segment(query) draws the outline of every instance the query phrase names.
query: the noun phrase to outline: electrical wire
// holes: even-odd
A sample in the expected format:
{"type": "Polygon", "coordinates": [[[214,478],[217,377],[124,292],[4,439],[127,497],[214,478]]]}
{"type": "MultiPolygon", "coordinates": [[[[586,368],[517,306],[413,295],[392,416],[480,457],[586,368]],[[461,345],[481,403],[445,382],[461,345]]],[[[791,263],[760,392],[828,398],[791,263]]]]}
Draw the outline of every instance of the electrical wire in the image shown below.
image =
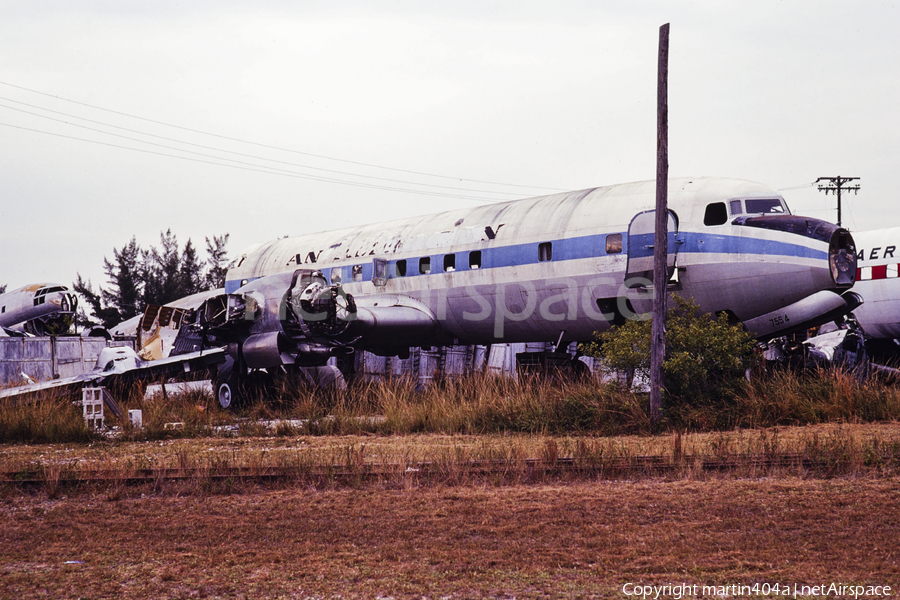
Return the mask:
{"type": "MultiPolygon", "coordinates": [[[[481,201],[485,201],[490,203],[499,202],[497,199],[454,194],[377,185],[359,182],[353,182],[296,173],[281,169],[260,167],[244,166],[169,154],[160,152],[83,138],[16,125],[0,122],[0,126],[8,127],[28,131],[89,143],[161,156],[220,166],[295,178],[368,188],[423,195],[481,201]]],[[[191,152],[185,150],[175,149],[181,152],[191,152]]],[[[231,159],[219,159],[237,162],[231,159]]],[[[150,142],[141,142],[151,144],[150,142]]]]}
{"type": "Polygon", "coordinates": [[[810,183],[796,186],[783,188],[780,188],[776,191],[787,191],[805,188],[815,185],[815,182],[810,183]]]}
{"type": "Polygon", "coordinates": [[[565,191],[558,188],[522,185],[463,178],[418,171],[403,169],[344,159],[296,150],[213,133],[151,119],[82,102],[54,95],[0,80],[0,84],[71,103],[156,124],[218,138],[296,154],[362,166],[418,175],[492,185],[554,191],[565,191]]]}
{"type": "MultiPolygon", "coordinates": [[[[47,112],[145,136],[208,150],[264,161],[342,175],[404,184],[465,191],[507,195],[520,197],[520,193],[476,189],[425,183],[380,177],[330,169],[268,158],[185,141],[141,131],[49,109],[1,96],[0,100],[11,102],[47,112]]],[[[153,145],[158,145],[147,141],[120,135],[43,115],[0,103],[0,107],[15,111],[104,134],[153,145]]],[[[162,145],[162,147],[187,152],[189,151],[162,145]]]]}

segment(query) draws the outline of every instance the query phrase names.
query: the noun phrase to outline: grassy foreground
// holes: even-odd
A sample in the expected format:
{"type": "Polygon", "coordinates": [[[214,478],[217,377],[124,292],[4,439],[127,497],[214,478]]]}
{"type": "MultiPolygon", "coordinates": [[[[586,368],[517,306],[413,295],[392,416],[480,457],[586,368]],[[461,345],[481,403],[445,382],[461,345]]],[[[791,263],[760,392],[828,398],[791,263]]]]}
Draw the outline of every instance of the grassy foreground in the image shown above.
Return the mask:
{"type": "Polygon", "coordinates": [[[817,585],[821,583],[891,585],[900,584],[900,551],[895,543],[900,526],[900,480],[893,478],[744,480],[593,482],[559,485],[313,491],[294,489],[225,496],[156,497],[109,502],[104,496],[47,501],[42,497],[15,497],[0,504],[0,596],[7,598],[565,598],[623,597],[623,584],[744,584],[817,585]]]}
{"type": "Polygon", "coordinates": [[[205,437],[150,441],[106,441],[87,444],[0,444],[0,494],[42,493],[50,499],[101,492],[112,500],[148,495],[207,495],[255,490],[261,480],[271,481],[268,487],[399,489],[414,486],[453,485],[502,485],[586,479],[640,479],[664,476],[669,479],[703,480],[715,472],[727,472],[732,478],[791,477],[816,478],[851,477],[889,477],[900,474],[900,422],[876,424],[817,425],[723,432],[622,436],[498,434],[470,435],[423,434],[392,436],[365,434],[331,436],[205,437]]]}
{"type": "MultiPolygon", "coordinates": [[[[125,440],[158,440],[178,437],[332,435],[362,434],[395,435],[415,433],[465,434],[516,433],[555,435],[572,433],[598,436],[643,435],[665,431],[712,431],[828,423],[868,423],[900,420],[900,386],[882,383],[873,377],[863,383],[840,371],[824,371],[806,377],[784,372],[743,381],[728,396],[712,401],[694,402],[682,401],[664,408],[663,423],[650,424],[648,396],[630,392],[613,383],[523,377],[517,380],[479,375],[443,381],[418,394],[409,380],[354,384],[345,391],[329,393],[290,383],[236,411],[223,411],[204,392],[121,400],[124,408],[141,408],[145,427],[136,431],[123,424],[125,440]],[[275,429],[259,422],[278,420],[275,429]]],[[[87,442],[103,439],[88,430],[67,397],[48,395],[0,406],[0,443],[87,442]]]]}
{"type": "Polygon", "coordinates": [[[900,392],[874,381],[863,383],[828,372],[816,380],[783,375],[749,384],[725,404],[678,409],[658,431],[650,427],[643,398],[606,385],[528,380],[466,380],[446,382],[420,395],[407,383],[353,386],[348,392],[324,398],[298,387],[233,413],[220,411],[202,393],[125,403],[143,409],[146,427],[109,440],[86,430],[67,399],[48,397],[0,409],[0,472],[41,472],[44,484],[31,489],[0,482],[0,598],[622,598],[624,584],[777,585],[793,597],[824,597],[801,591],[803,585],[888,585],[900,591],[900,422],[900,392]],[[176,485],[163,480],[130,488],[115,479],[70,488],[60,482],[67,476],[86,477],[102,470],[123,479],[136,470],[247,468],[261,471],[282,465],[364,469],[373,464],[398,465],[395,477],[337,484],[299,480],[291,483],[210,485],[202,476],[176,485]],[[614,480],[607,477],[525,479],[514,475],[527,458],[550,464],[564,456],[586,463],[659,456],[680,467],[665,476],[636,472],[614,480]],[[478,460],[505,460],[513,477],[460,477],[457,465],[478,460]],[[692,468],[697,455],[745,460],[744,467],[723,475],[692,468]],[[448,477],[428,483],[403,475],[426,461],[444,465],[448,477]],[[814,470],[798,462],[775,468],[757,466],[752,460],[789,454],[817,460],[814,470]]]}

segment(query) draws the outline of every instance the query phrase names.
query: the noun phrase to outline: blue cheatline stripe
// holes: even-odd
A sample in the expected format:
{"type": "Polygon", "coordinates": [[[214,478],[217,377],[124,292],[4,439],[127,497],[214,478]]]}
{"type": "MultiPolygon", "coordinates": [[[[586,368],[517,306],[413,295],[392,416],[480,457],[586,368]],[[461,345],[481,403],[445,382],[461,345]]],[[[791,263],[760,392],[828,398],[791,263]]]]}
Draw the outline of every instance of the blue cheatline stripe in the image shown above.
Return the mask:
{"type": "MultiPolygon", "coordinates": [[[[827,260],[827,251],[819,250],[800,244],[736,236],[685,231],[678,233],[678,253],[717,254],[753,254],[772,255],[827,260]]],[[[552,248],[552,263],[606,256],[606,239],[610,234],[592,235],[548,240],[552,248]]],[[[481,248],[481,269],[487,269],[536,264],[539,260],[538,242],[481,248]]],[[[454,272],[470,271],[468,251],[427,255],[430,260],[430,275],[443,274],[444,258],[447,254],[456,254],[454,272]]],[[[654,242],[651,234],[644,234],[630,239],[631,245],[636,245],[634,256],[647,256],[640,249],[654,242]]],[[[407,264],[405,278],[423,276],[419,272],[419,262],[422,256],[405,258],[407,264]]],[[[362,281],[370,281],[373,274],[373,260],[354,263],[362,266],[362,281]]],[[[339,265],[342,282],[352,283],[352,264],[339,265]]],[[[225,286],[226,293],[232,293],[240,287],[240,280],[228,280],[225,286]]],[[[389,260],[388,273],[390,278],[397,278],[397,260],[389,260]]],[[[328,281],[332,282],[332,267],[324,267],[323,272],[328,281]]],[[[629,245],[628,235],[622,231],[623,248],[627,249],[629,245]]],[[[670,235],[669,252],[674,251],[676,244],[670,235]]]]}

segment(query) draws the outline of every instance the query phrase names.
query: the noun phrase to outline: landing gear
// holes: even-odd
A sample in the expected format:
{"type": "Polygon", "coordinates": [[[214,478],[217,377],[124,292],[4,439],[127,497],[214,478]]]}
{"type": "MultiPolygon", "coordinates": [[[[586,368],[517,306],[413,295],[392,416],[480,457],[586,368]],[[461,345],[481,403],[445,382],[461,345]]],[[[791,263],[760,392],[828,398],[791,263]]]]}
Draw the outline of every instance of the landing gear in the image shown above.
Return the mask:
{"type": "Polygon", "coordinates": [[[214,387],[216,400],[221,408],[231,410],[237,409],[261,398],[265,398],[272,388],[273,377],[265,371],[258,370],[248,371],[244,365],[239,365],[229,357],[220,367],[214,381],[214,387]]]}
{"type": "Polygon", "coordinates": [[[213,380],[214,391],[216,400],[221,408],[226,409],[236,409],[243,401],[241,385],[243,379],[242,372],[242,367],[239,359],[235,360],[232,356],[228,355],[223,363],[219,365],[217,372],[213,380]]]}
{"type": "Polygon", "coordinates": [[[230,409],[235,401],[236,397],[235,391],[229,381],[217,382],[216,391],[216,398],[221,408],[226,409],[230,409]]]}

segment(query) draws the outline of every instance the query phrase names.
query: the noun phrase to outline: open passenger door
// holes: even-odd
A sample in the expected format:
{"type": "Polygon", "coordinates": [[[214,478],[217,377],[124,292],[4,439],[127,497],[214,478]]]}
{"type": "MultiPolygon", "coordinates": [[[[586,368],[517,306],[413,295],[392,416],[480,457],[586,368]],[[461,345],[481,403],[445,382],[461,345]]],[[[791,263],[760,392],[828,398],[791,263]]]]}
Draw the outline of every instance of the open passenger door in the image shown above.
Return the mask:
{"type": "MultiPolygon", "coordinates": [[[[629,226],[627,244],[627,263],[625,279],[626,287],[647,287],[647,282],[653,283],[655,227],[656,210],[649,210],[636,214],[629,226]]],[[[672,211],[668,209],[667,230],[667,260],[668,282],[671,283],[676,271],[676,261],[678,248],[683,241],[678,236],[678,222],[677,215],[672,211]]]]}

